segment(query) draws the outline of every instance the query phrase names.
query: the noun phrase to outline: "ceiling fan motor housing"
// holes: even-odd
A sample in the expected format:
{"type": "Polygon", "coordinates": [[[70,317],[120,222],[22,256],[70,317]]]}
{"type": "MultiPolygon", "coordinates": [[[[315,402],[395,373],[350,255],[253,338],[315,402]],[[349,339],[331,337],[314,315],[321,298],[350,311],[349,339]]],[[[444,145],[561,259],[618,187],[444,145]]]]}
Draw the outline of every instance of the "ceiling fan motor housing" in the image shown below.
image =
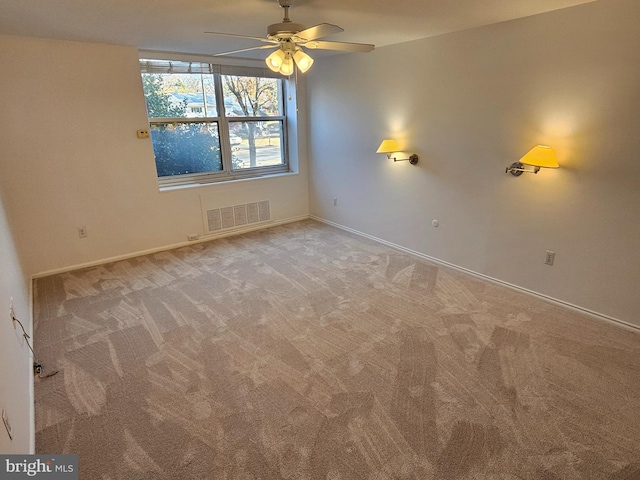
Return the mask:
{"type": "Polygon", "coordinates": [[[306,29],[306,26],[302,24],[290,22],[285,22],[269,25],[267,29],[268,38],[277,40],[280,38],[286,39],[291,37],[297,33],[302,31],[306,29]]]}

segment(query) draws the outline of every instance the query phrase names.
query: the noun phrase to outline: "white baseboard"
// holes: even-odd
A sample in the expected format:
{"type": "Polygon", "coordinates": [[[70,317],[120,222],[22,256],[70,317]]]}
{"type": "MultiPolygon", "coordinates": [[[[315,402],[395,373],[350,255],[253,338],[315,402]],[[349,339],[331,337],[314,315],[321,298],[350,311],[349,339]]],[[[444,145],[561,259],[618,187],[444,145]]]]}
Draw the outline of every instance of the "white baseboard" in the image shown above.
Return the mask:
{"type": "Polygon", "coordinates": [[[392,248],[418,257],[440,265],[448,267],[453,269],[493,283],[501,285],[517,291],[531,295],[551,303],[568,308],[572,310],[587,314],[593,317],[636,332],[640,331],[640,326],[632,324],[616,318],[546,295],[502,280],[447,262],[376,237],[314,215],[310,215],[309,218],[335,227],[340,229],[388,246],[392,248]]]}
{"type": "Polygon", "coordinates": [[[311,218],[307,215],[304,215],[275,221],[269,221],[241,227],[226,229],[217,233],[202,236],[197,240],[181,242],[154,248],[101,259],[89,262],[59,268],[37,273],[32,275],[31,280],[35,279],[85,268],[92,267],[136,257],[173,249],[195,244],[206,242],[221,238],[233,236],[295,222],[311,218]]]}

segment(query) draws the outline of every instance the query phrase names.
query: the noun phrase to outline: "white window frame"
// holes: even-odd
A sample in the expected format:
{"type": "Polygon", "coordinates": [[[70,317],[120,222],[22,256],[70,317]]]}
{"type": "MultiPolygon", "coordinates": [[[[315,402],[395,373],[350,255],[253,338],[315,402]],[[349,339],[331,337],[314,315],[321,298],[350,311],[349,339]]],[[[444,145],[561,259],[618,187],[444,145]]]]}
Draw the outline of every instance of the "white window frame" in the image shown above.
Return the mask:
{"type": "MultiPolygon", "coordinates": [[[[141,75],[145,73],[176,73],[197,74],[201,73],[212,74],[214,79],[217,117],[148,118],[150,126],[154,123],[217,123],[222,166],[222,171],[157,177],[160,188],[188,185],[197,185],[250,178],[291,173],[289,118],[297,113],[295,108],[291,108],[290,101],[292,97],[290,90],[295,90],[295,80],[291,77],[284,77],[266,68],[236,64],[211,63],[200,60],[188,60],[168,54],[155,58],[141,50],[140,55],[141,75]],[[238,169],[232,169],[232,147],[230,141],[229,123],[254,122],[270,122],[281,121],[281,150],[284,164],[238,169]],[[280,99],[281,111],[279,116],[251,117],[225,115],[222,81],[222,75],[241,76],[248,76],[280,79],[280,99]]],[[[294,118],[293,124],[297,123],[294,118]]]]}

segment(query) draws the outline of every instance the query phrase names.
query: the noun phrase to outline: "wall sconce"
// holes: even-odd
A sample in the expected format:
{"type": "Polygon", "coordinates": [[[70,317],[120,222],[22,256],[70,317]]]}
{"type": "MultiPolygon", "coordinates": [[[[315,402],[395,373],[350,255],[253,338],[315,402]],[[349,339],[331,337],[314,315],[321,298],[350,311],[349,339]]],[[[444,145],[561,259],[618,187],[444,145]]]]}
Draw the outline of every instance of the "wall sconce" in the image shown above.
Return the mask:
{"type": "Polygon", "coordinates": [[[397,141],[393,139],[386,139],[382,141],[382,142],[376,152],[377,153],[385,153],[389,159],[393,158],[394,162],[403,161],[409,161],[410,164],[415,165],[418,163],[418,158],[417,154],[412,154],[407,158],[397,158],[396,156],[392,156],[393,153],[401,154],[397,141]]]}
{"type": "Polygon", "coordinates": [[[515,176],[519,176],[526,172],[537,174],[540,168],[559,168],[555,153],[551,147],[543,145],[536,145],[517,162],[506,168],[506,173],[510,173],[515,176]],[[524,169],[525,164],[533,167],[533,169],[524,169]]]}

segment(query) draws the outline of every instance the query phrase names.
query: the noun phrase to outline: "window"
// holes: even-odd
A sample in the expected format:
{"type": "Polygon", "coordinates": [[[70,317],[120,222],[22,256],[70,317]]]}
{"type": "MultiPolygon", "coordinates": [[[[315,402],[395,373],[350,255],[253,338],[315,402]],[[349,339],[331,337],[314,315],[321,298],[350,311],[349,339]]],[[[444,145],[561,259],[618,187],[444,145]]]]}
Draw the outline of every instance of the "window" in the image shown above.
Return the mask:
{"type": "Polygon", "coordinates": [[[287,131],[284,95],[285,82],[266,69],[247,67],[234,67],[201,63],[152,60],[140,60],[141,72],[158,178],[161,185],[173,185],[210,182],[285,172],[289,171],[286,145],[287,131]]]}

